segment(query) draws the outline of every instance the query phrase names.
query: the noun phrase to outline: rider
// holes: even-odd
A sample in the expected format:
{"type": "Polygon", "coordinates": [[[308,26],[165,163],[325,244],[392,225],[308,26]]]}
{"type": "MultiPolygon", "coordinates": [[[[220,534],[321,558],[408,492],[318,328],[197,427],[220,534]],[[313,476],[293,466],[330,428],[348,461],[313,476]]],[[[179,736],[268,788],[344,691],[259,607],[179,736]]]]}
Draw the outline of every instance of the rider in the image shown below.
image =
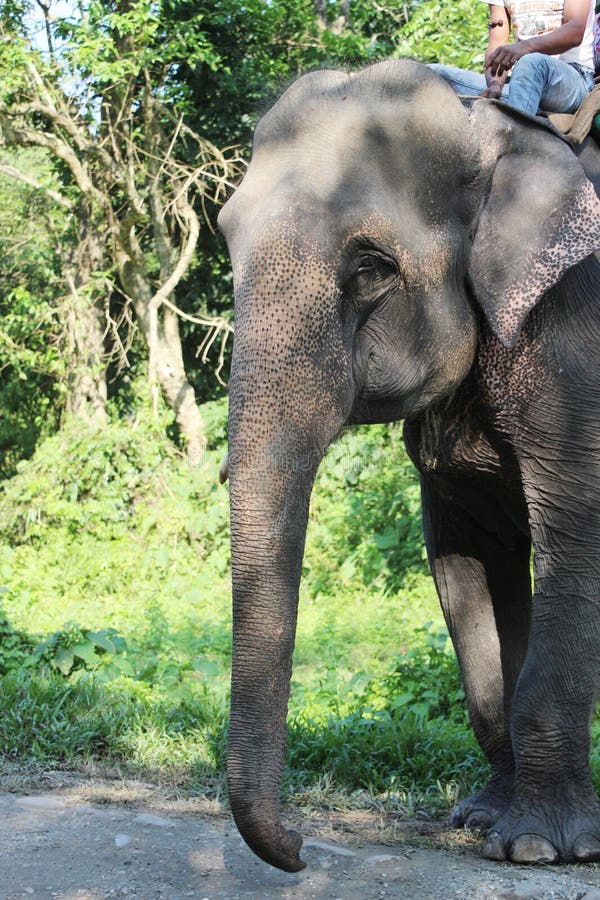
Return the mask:
{"type": "Polygon", "coordinates": [[[594,85],[593,33],[594,0],[503,0],[490,1],[489,39],[485,59],[485,75],[454,67],[436,64],[432,66],[458,93],[493,98],[501,98],[516,108],[535,116],[539,108],[549,112],[574,112],[594,85]],[[508,43],[511,28],[514,42],[508,43]]]}

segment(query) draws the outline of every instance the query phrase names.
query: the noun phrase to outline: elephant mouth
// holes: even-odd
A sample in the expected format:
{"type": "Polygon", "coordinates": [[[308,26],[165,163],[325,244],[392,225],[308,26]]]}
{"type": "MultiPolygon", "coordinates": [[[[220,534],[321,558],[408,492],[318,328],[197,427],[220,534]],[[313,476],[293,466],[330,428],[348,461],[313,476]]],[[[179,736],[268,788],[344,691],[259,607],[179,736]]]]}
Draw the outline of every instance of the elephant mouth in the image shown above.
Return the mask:
{"type": "Polygon", "coordinates": [[[378,386],[365,386],[358,393],[349,418],[349,424],[383,424],[398,421],[423,412],[430,404],[436,395],[425,390],[421,384],[408,391],[406,386],[392,385],[386,390],[378,386]]]}
{"type": "Polygon", "coordinates": [[[358,332],[354,346],[353,365],[353,378],[355,386],[355,399],[349,420],[349,424],[372,424],[398,421],[423,409],[431,401],[427,389],[428,373],[426,368],[418,359],[406,353],[405,348],[393,344],[381,334],[381,330],[370,327],[358,332]]]}
{"type": "Polygon", "coordinates": [[[397,421],[406,417],[406,398],[391,397],[386,398],[367,392],[363,392],[358,397],[353,407],[349,420],[349,425],[370,424],[382,424],[397,421]]]}

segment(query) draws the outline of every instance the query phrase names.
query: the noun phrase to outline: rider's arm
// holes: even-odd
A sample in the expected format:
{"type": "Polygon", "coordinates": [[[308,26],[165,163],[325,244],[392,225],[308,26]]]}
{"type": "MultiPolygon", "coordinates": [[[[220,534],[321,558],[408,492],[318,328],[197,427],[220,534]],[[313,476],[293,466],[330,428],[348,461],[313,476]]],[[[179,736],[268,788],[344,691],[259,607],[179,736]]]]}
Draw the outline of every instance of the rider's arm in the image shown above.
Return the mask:
{"type": "Polygon", "coordinates": [[[485,97],[494,98],[499,98],[508,73],[492,76],[489,67],[489,60],[496,49],[508,41],[510,33],[510,17],[504,6],[490,4],[489,35],[485,58],[485,72],[487,84],[487,88],[481,95],[485,97]]]}
{"type": "Polygon", "coordinates": [[[518,59],[527,54],[535,52],[551,55],[560,54],[580,45],[583,39],[590,6],[590,0],[565,0],[562,25],[554,31],[497,47],[486,61],[492,77],[500,76],[512,68],[518,59]]]}

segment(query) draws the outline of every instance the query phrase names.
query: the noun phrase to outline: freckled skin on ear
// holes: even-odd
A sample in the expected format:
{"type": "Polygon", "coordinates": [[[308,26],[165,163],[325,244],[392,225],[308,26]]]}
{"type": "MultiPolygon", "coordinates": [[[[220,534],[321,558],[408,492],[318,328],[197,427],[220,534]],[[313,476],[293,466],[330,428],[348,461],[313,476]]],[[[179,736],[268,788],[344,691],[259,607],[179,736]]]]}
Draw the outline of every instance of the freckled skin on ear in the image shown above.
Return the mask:
{"type": "MultiPolygon", "coordinates": [[[[487,830],[486,857],[526,863],[600,859],[600,803],[591,784],[589,718],[600,687],[600,566],[600,266],[593,253],[600,245],[600,206],[582,166],[568,146],[532,119],[484,99],[467,111],[442,79],[411,60],[383,62],[358,73],[316,72],[299,79],[259,124],[248,174],[219,217],[233,263],[236,325],[230,392],[229,455],[234,613],[232,696],[228,781],[232,812],[246,842],[261,858],[291,872],[301,868],[300,837],[281,826],[277,798],[285,760],[285,725],[308,506],[314,475],[328,446],[348,423],[403,420],[406,446],[422,478],[424,532],[431,569],[460,664],[473,728],[492,769],[488,785],[456,806],[452,824],[487,830]],[[528,573],[532,545],[536,553],[534,586],[528,573]]],[[[600,171],[599,151],[587,151],[588,161],[600,171]]]]}

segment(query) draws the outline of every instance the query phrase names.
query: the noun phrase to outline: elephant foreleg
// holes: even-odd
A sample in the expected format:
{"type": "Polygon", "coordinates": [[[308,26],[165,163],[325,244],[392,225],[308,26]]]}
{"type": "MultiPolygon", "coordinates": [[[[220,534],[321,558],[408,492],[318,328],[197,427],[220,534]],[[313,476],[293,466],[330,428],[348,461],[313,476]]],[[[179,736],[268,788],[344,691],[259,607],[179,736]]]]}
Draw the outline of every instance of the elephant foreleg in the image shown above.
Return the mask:
{"type": "Polygon", "coordinates": [[[489,522],[482,523],[474,515],[445,496],[443,490],[422,478],[424,531],[429,560],[444,614],[460,665],[471,721],[476,737],[491,765],[491,778],[482,790],[459,803],[452,814],[452,825],[489,829],[509,805],[514,785],[515,767],[510,728],[511,707],[516,684],[527,649],[531,610],[530,539],[511,526],[499,506],[491,509],[489,522]],[[501,537],[498,529],[498,521],[502,522],[501,537]]]}
{"type": "MultiPolygon", "coordinates": [[[[526,863],[600,859],[600,802],[593,788],[589,762],[591,717],[600,688],[600,574],[597,562],[600,519],[597,491],[598,473],[593,467],[594,457],[571,447],[569,454],[538,453],[524,462],[523,471],[535,549],[535,586],[530,637],[526,656],[513,700],[511,730],[516,769],[515,786],[510,806],[489,834],[483,853],[488,857],[526,863]]],[[[585,433],[581,427],[578,436],[584,446],[585,433]]]]}

